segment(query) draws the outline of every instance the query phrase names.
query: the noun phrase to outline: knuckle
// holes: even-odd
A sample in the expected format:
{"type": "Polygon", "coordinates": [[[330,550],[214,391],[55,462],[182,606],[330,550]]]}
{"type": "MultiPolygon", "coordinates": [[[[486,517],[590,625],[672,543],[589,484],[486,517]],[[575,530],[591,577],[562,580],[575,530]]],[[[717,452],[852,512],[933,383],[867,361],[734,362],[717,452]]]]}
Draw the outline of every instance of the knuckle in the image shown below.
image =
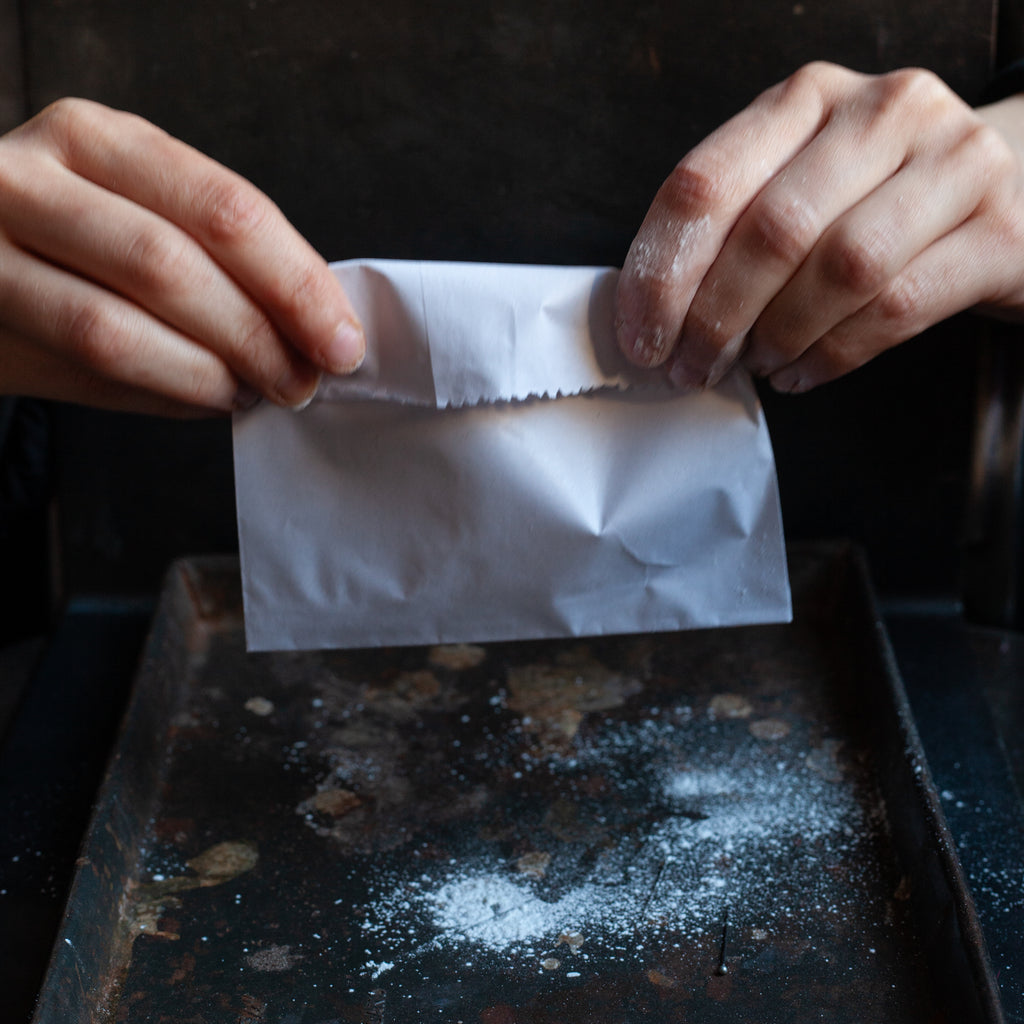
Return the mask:
{"type": "Polygon", "coordinates": [[[684,330],[684,340],[691,350],[700,349],[696,354],[703,358],[710,360],[727,348],[736,336],[736,328],[704,308],[696,301],[687,314],[684,330]]]}
{"type": "Polygon", "coordinates": [[[766,94],[767,98],[777,106],[784,109],[795,108],[823,107],[828,96],[834,92],[838,81],[851,74],[845,69],[826,61],[813,61],[800,67],[766,94]]]}
{"type": "Polygon", "coordinates": [[[822,382],[838,378],[862,367],[880,355],[896,346],[917,331],[911,332],[894,330],[892,325],[879,322],[873,306],[865,310],[865,316],[858,316],[828,332],[812,349],[817,371],[816,375],[822,382]]]}
{"type": "Polygon", "coordinates": [[[320,374],[294,354],[287,351],[272,324],[258,312],[254,312],[241,329],[235,341],[235,351],[227,356],[227,361],[237,375],[271,398],[289,405],[307,398],[320,374]]]}
{"type": "Polygon", "coordinates": [[[979,120],[970,127],[963,141],[970,151],[973,162],[979,166],[990,179],[998,181],[1012,178],[1015,182],[1019,169],[1019,160],[1012,147],[1003,135],[995,128],[979,120]]]}
{"type": "Polygon", "coordinates": [[[173,233],[154,228],[143,231],[134,237],[125,252],[124,257],[125,272],[132,287],[146,294],[160,293],[164,295],[181,291],[189,279],[192,268],[191,247],[186,237],[176,237],[173,233]]]}
{"type": "Polygon", "coordinates": [[[280,348],[276,333],[269,322],[261,313],[255,312],[240,325],[234,342],[235,355],[231,361],[238,364],[236,368],[240,370],[244,367],[244,374],[249,380],[271,384],[281,371],[278,357],[280,348]]]}
{"type": "Polygon", "coordinates": [[[813,244],[818,232],[818,225],[806,203],[794,198],[785,200],[764,198],[754,203],[747,215],[750,246],[760,255],[766,253],[773,259],[788,265],[796,265],[803,261],[813,244]]]}
{"type": "Polygon", "coordinates": [[[889,278],[893,244],[892,240],[884,233],[879,231],[852,233],[840,229],[825,243],[821,260],[821,269],[824,279],[836,288],[863,296],[872,296],[881,290],[889,278]]]}
{"type": "Polygon", "coordinates": [[[844,376],[861,365],[863,361],[852,359],[846,348],[826,337],[818,341],[809,351],[801,362],[796,375],[799,385],[797,390],[806,391],[835,380],[844,376]]]}
{"type": "Polygon", "coordinates": [[[61,368],[66,377],[69,393],[75,395],[93,395],[101,392],[110,386],[106,378],[97,374],[96,370],[82,363],[71,363],[61,368]]]}
{"type": "Polygon", "coordinates": [[[211,400],[212,384],[208,370],[197,361],[197,362],[187,369],[182,377],[180,399],[187,404],[198,408],[209,407],[213,404],[211,400]]]}
{"type": "Polygon", "coordinates": [[[50,103],[33,119],[32,123],[59,137],[73,136],[80,130],[91,126],[94,115],[93,104],[81,99],[66,96],[50,103]]]}
{"type": "Polygon", "coordinates": [[[949,101],[951,94],[940,78],[932,72],[921,68],[904,68],[884,74],[878,80],[879,91],[878,98],[878,105],[880,112],[904,116],[907,111],[926,111],[949,101]]]}
{"type": "Polygon", "coordinates": [[[744,360],[759,375],[768,374],[797,359],[803,351],[803,345],[793,332],[779,327],[769,316],[762,316],[750,331],[744,360]]]}
{"type": "Polygon", "coordinates": [[[118,363],[118,352],[124,346],[124,328],[101,302],[85,302],[70,313],[64,333],[68,345],[75,358],[94,370],[107,371],[118,363]]]}
{"type": "Polygon", "coordinates": [[[329,289],[331,281],[321,266],[314,264],[305,264],[286,277],[283,283],[280,308],[289,321],[294,322],[309,318],[310,311],[326,308],[330,305],[331,297],[329,289]]]}
{"type": "Polygon", "coordinates": [[[1006,201],[992,204],[987,213],[986,222],[993,251],[1010,254],[1015,254],[1024,250],[1024,218],[1019,205],[1021,198],[1017,193],[1006,201]]]}
{"type": "Polygon", "coordinates": [[[830,334],[821,339],[815,347],[815,359],[819,376],[824,380],[832,380],[845,375],[857,368],[866,361],[851,340],[836,334],[830,334]]]}
{"type": "Polygon", "coordinates": [[[0,198],[5,203],[14,201],[19,191],[20,166],[21,162],[14,148],[4,145],[4,140],[0,138],[0,198]]]}
{"type": "Polygon", "coordinates": [[[228,173],[212,175],[205,186],[200,205],[202,221],[209,238],[216,244],[232,246],[244,244],[257,234],[266,220],[271,208],[270,200],[249,183],[228,173]]]}
{"type": "Polygon", "coordinates": [[[892,281],[876,300],[879,319],[886,325],[887,332],[906,337],[917,333],[927,306],[927,297],[926,290],[921,281],[912,274],[905,274],[892,281]]]}
{"type": "Polygon", "coordinates": [[[730,196],[729,181],[729,168],[724,165],[724,160],[709,149],[701,153],[691,153],[675,167],[662,187],[662,197],[677,215],[693,215],[700,216],[727,203],[730,196]]]}
{"type": "Polygon", "coordinates": [[[833,82],[840,70],[836,65],[825,61],[812,61],[803,65],[785,79],[782,84],[782,91],[791,95],[803,96],[809,93],[819,94],[833,82]]]}
{"type": "Polygon", "coordinates": [[[61,98],[49,104],[19,130],[60,154],[65,162],[74,163],[76,151],[95,133],[95,109],[91,102],[76,98],[61,98]]]}
{"type": "Polygon", "coordinates": [[[112,109],[94,101],[75,97],[65,97],[52,102],[19,130],[40,131],[60,154],[66,165],[75,166],[95,148],[113,135],[137,136],[148,132],[154,142],[167,138],[166,133],[137,114],[112,109]]]}

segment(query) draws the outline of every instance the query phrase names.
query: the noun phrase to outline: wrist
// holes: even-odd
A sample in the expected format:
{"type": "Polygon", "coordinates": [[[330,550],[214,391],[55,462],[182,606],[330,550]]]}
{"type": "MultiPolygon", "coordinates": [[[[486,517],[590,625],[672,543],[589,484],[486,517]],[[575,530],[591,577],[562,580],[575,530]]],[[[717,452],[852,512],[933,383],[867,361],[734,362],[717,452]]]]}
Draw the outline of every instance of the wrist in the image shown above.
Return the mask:
{"type": "Polygon", "coordinates": [[[988,125],[996,130],[1014,150],[1020,160],[1024,164],[1024,93],[1018,93],[978,108],[975,113],[988,125]]]}

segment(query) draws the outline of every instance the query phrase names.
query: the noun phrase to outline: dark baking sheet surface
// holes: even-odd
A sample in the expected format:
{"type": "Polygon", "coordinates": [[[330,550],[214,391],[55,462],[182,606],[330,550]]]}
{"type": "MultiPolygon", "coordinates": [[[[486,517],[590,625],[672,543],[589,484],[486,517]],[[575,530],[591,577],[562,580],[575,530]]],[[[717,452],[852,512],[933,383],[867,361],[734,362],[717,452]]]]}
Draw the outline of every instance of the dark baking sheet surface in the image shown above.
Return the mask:
{"type": "Polygon", "coordinates": [[[36,1018],[37,1024],[107,1021],[297,1024],[437,1021],[494,1024],[661,1021],[960,1021],[1001,1019],[980,939],[858,562],[845,548],[809,548],[793,553],[794,625],[580,641],[276,655],[245,655],[236,563],[194,560],[174,567],[161,605],[119,748],[92,826],[36,1018]]]}

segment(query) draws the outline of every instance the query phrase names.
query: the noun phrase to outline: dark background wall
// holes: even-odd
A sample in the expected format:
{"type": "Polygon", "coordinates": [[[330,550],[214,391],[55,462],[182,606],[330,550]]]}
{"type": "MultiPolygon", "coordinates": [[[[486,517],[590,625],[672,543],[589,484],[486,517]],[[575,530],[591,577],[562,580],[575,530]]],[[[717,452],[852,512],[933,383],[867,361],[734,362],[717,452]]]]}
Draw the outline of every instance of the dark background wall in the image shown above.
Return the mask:
{"type": "MultiPolygon", "coordinates": [[[[975,99],[991,75],[994,2],[890,0],[691,0],[685,3],[552,0],[423,3],[260,0],[24,0],[22,29],[26,110],[34,111],[62,95],[82,95],[141,113],[257,182],[329,259],[368,256],[619,265],[656,188],[684,151],[764,89],[809,59],[828,58],[869,72],[916,64],[933,68],[967,99],[975,99]]],[[[878,582],[888,592],[948,591],[956,585],[979,323],[964,317],[816,393],[796,399],[765,395],[779,466],[787,531],[793,537],[848,536],[867,545],[878,582]]],[[[235,548],[230,439],[227,423],[173,424],[62,407],[54,410],[61,576],[65,592],[152,591],[172,556],[235,548]]]]}

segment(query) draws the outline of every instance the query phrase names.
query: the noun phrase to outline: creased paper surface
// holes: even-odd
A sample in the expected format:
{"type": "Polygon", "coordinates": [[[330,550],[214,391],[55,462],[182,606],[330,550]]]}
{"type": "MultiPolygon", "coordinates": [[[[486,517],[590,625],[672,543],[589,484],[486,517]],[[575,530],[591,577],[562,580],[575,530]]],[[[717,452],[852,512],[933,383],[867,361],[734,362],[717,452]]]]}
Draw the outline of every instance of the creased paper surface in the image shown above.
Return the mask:
{"type": "Polygon", "coordinates": [[[363,322],[370,346],[363,368],[350,378],[328,378],[311,406],[299,414],[264,404],[234,417],[235,470],[247,641],[252,650],[442,643],[651,631],[789,620],[790,602],[773,457],[761,409],[749,377],[735,373],[713,391],[682,396],[653,374],[630,367],[616,350],[613,325],[616,271],[606,269],[369,261],[334,265],[363,322]]]}

